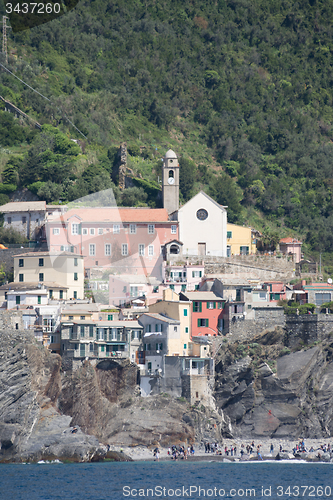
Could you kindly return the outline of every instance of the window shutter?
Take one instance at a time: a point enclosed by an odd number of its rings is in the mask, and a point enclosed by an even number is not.
[[[81,229],[82,225],[80,224],[78,224],[78,234],[81,235]]]
[[[197,326],[200,327],[201,325],[201,321],[199,317],[197,321]]]
[[[216,302],[213,303],[213,308],[216,309]]]
[[[208,327],[209,325],[209,321],[207,318],[205,321],[206,325],[204,326]]]
[[[202,277],[202,271],[199,271],[199,277]]]
[[[199,312],[202,312],[202,302],[199,302]]]

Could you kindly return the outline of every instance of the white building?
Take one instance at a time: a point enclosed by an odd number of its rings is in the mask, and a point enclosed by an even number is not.
[[[0,207],[0,211],[4,214],[4,228],[12,228],[19,232],[21,235],[30,240],[38,238],[40,230],[45,225],[46,211],[46,201],[29,201],[27,202],[10,202]]]
[[[202,191],[201,191],[185,204],[176,212],[171,216],[179,222],[179,239],[183,244],[183,256],[218,256],[227,257],[227,207],[220,205]]]

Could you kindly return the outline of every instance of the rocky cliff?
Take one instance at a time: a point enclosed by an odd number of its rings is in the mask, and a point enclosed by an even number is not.
[[[100,460],[108,456],[108,445],[131,446],[141,445],[150,446],[168,446],[174,443],[216,441],[222,442],[223,436],[297,438],[301,436],[316,438],[331,436],[333,431],[333,338],[329,333],[319,342],[309,345],[294,343],[292,348],[285,346],[288,337],[282,328],[278,328],[258,335],[248,343],[223,344],[216,359],[216,378],[215,395],[217,411],[210,410],[200,405],[192,408],[183,398],[175,399],[166,394],[147,398],[140,397],[137,383],[138,367],[126,360],[103,360],[95,366],[86,361],[74,372],[63,371],[61,357],[39,346],[30,333],[15,331],[0,334],[0,461],[32,461],[58,458],[76,461]]]
[[[320,342],[310,345],[298,344],[291,350],[285,346],[286,338],[285,332],[281,327],[258,335],[248,343],[242,343],[226,346],[220,351],[216,366],[216,386],[215,395],[217,405],[230,419],[234,436],[255,437],[282,437],[296,438],[300,436],[318,438],[333,435],[333,338],[329,334]]]
[[[88,361],[74,372],[62,372],[61,357],[38,346],[33,337],[25,332],[0,333],[0,461],[30,461],[59,459],[77,461],[99,460],[108,457],[108,445],[167,445],[208,439],[221,441],[223,429],[228,427],[218,413],[204,408],[191,408],[186,401],[173,399],[166,395],[149,398],[140,398],[137,382],[137,367],[126,360],[115,361],[111,360],[102,361],[94,367]]]

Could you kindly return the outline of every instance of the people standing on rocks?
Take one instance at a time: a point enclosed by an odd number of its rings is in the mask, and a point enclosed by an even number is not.
[[[270,453],[273,454],[274,450],[273,442],[272,444],[271,442],[270,449]]]
[[[154,453],[155,461],[157,461],[155,460],[159,461],[159,453],[160,455],[159,449],[157,446],[154,450]]]

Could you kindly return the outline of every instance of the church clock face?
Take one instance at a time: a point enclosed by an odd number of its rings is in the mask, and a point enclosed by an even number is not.
[[[207,219],[208,215],[208,214],[207,210],[203,209],[199,209],[196,214],[197,218],[202,221]]]
[[[175,181],[174,177],[169,177],[168,179],[168,183],[169,185],[173,185]]]

